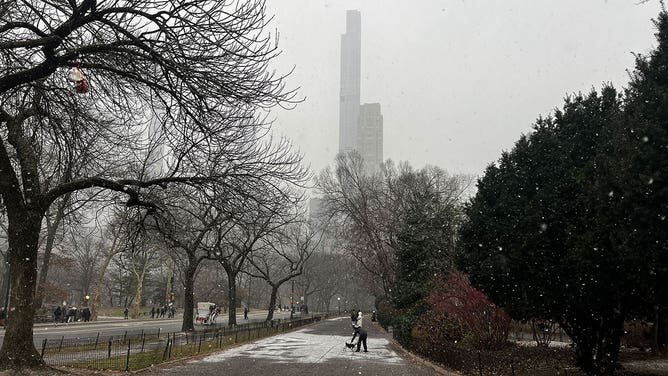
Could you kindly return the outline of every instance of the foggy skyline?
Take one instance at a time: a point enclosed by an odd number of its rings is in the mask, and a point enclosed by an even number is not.
[[[379,102],[383,104],[384,132],[384,159],[409,162],[417,169],[429,164],[441,167],[452,173],[482,174],[485,167],[499,158],[503,150],[509,150],[522,133],[528,133],[537,116],[546,116],[562,105],[565,95],[599,89],[606,81],[621,89],[629,81],[626,70],[634,67],[634,53],[646,54],[656,44],[652,20],[661,9],[658,0],[640,4],[632,0],[561,1],[558,7],[547,1],[445,1],[427,0],[411,3],[390,0],[340,1],[312,0],[268,0],[268,13],[275,16],[272,26],[280,33],[279,47],[283,52],[273,66],[280,72],[295,71],[287,80],[288,87],[300,87],[299,94],[307,99],[291,111],[275,111],[275,133],[288,136],[305,155],[305,160],[316,174],[334,161],[338,148],[338,130],[340,55],[340,37],[346,30],[346,10],[360,10],[362,19],[362,45],[361,102]]]

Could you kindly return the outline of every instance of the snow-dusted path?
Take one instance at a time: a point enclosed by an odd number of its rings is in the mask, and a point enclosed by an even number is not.
[[[328,376],[333,375],[380,375],[384,376],[415,375],[433,375],[437,373],[431,368],[403,357],[375,326],[366,325],[369,333],[368,346],[369,352],[353,352],[343,345],[350,337],[351,329],[349,320],[341,318],[326,321],[289,333],[256,341],[230,350],[208,356],[199,360],[191,361],[179,365],[163,366],[150,370],[150,374],[171,375],[265,375],[270,376],[295,375],[299,376],[306,375]]]

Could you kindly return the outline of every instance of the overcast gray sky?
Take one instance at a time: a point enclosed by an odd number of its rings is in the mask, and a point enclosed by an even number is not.
[[[538,115],[546,115],[562,105],[565,94],[601,87],[605,81],[622,88],[628,80],[626,69],[633,69],[633,52],[648,53],[655,45],[652,20],[661,8],[658,0],[639,5],[636,0],[337,0],[267,0],[269,14],[275,14],[273,26],[280,34],[279,47],[284,51],[275,65],[280,72],[295,66],[295,71],[288,81],[289,86],[299,86],[306,101],[290,111],[275,111],[275,131],[292,139],[316,173],[332,163],[338,149],[338,123],[340,36],[345,30],[345,10],[358,9],[362,17],[362,68],[361,103],[380,102],[384,118],[384,158],[409,162],[414,166],[437,165],[453,173],[472,173],[478,175],[505,150],[509,150],[522,133],[527,133]]]

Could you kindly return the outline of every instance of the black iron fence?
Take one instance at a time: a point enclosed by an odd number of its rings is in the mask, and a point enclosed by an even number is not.
[[[323,316],[311,316],[311,317],[289,320],[276,320],[245,324],[232,327],[215,327],[193,332],[177,332],[169,333],[158,330],[114,337],[102,337],[98,334],[96,338],[61,338],[56,340],[44,339],[39,350],[47,365],[69,366],[83,368],[117,370],[125,371],[141,369],[172,359],[179,358],[221,350],[239,343],[270,336],[321,320]]]

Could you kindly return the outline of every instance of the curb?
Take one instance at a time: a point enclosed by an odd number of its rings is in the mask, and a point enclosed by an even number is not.
[[[377,322],[373,322],[373,325],[379,329],[383,333],[386,338],[392,345],[396,349],[412,361],[433,369],[436,374],[444,376],[462,376],[462,374],[458,372],[451,370],[446,369],[441,366],[436,364],[429,360],[406,349],[400,344]]]

